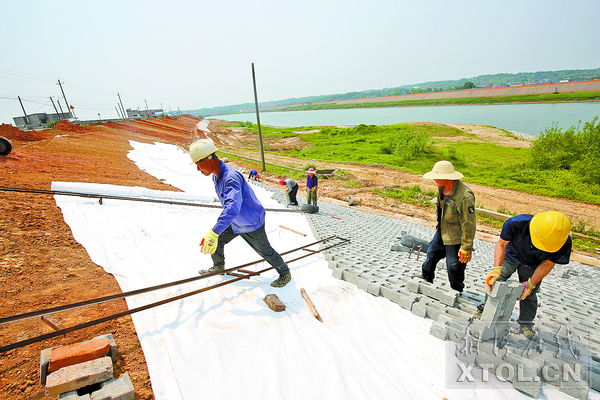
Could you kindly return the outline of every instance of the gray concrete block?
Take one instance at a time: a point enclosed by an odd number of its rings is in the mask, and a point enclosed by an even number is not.
[[[445,341],[448,337],[448,325],[439,321],[434,321],[430,329],[430,334],[437,338],[438,338]]]
[[[56,396],[62,393],[71,391],[111,379],[113,376],[113,365],[110,357],[104,357],[65,367],[48,375],[46,379],[46,388],[45,390],[46,396]]]
[[[117,379],[112,379],[101,384],[101,388],[98,390],[91,393],[91,400],[134,400],[135,391],[128,374],[124,373],[122,377]]]
[[[337,279],[342,280],[343,278],[343,274],[344,270],[339,268],[334,268],[332,272],[332,276]]]

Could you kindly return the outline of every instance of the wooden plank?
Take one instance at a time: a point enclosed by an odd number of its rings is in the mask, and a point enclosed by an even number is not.
[[[300,232],[292,229],[288,227],[281,225],[279,225],[279,227],[290,231],[302,236],[306,236],[306,234]]]
[[[320,322],[324,322],[323,321],[315,307],[305,290],[302,288],[301,287],[301,292],[304,298],[312,312],[316,319],[320,321]]]

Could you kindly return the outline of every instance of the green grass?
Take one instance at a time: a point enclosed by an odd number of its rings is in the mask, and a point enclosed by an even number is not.
[[[414,185],[412,186],[398,186],[382,190],[380,189],[373,189],[372,192],[382,197],[392,198],[401,202],[406,203],[415,204],[424,207],[433,207],[433,204],[428,200],[436,196],[435,192],[428,190],[424,190],[418,185]]]
[[[540,171],[533,168],[530,164],[529,152],[527,148],[502,146],[491,143],[456,140],[459,135],[471,139],[474,135],[446,125],[419,123],[405,123],[379,126],[373,125],[363,125],[347,128],[326,127],[314,133],[296,133],[315,130],[315,127],[285,128],[261,127],[262,136],[276,138],[296,136],[311,145],[306,148],[287,151],[284,155],[311,160],[307,166],[318,167],[319,161],[328,162],[342,162],[389,166],[401,170],[416,174],[422,174],[430,170],[433,164],[443,158],[452,161],[456,168],[466,176],[463,181],[497,188],[512,189],[526,193],[565,198],[592,204],[600,204],[600,185],[586,183],[572,170]],[[406,132],[423,133],[427,134],[434,145],[433,151],[419,153],[410,157],[395,153],[389,149],[390,140]],[[256,132],[257,128],[255,124],[243,123],[247,130]]]

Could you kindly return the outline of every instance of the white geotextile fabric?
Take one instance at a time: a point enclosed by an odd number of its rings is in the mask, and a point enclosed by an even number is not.
[[[285,287],[277,290],[269,285],[278,274],[273,270],[248,280],[244,280],[132,315],[146,359],[154,393],[158,400],[233,399],[478,399],[524,399],[529,398],[513,389],[449,389],[446,384],[446,343],[429,335],[431,321],[416,316],[384,298],[376,297],[334,277],[320,253],[290,264],[293,280]],[[200,254],[198,244],[203,235],[211,229],[220,213],[219,209],[106,199],[100,204],[97,199],[59,195],[55,198],[76,240],[84,246],[92,260],[114,275],[123,292],[196,276],[198,270],[212,267],[210,256]],[[112,185],[54,182],[52,190],[96,193],[217,203],[211,178],[203,176],[189,160],[189,156],[175,145],[131,143],[134,149],[128,155],[140,168],[186,193],[167,192]],[[282,252],[316,241],[303,214],[267,212],[266,231],[275,250]],[[231,279],[219,276],[126,299],[130,309]],[[258,260],[258,255],[239,237],[226,246],[226,268]],[[277,314],[269,308],[262,298],[274,292],[288,308]],[[283,207],[270,198],[271,193],[257,186],[252,186],[260,201],[268,208]],[[324,321],[317,321],[302,298],[300,287],[306,290]],[[280,225],[305,233],[305,237],[284,229]],[[306,253],[301,252],[283,256],[287,260]],[[248,269],[266,268],[267,264],[261,263]],[[569,398],[554,390],[555,398]]]

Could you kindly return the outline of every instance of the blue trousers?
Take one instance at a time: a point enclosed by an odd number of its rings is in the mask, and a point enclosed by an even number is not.
[[[240,236],[262,257],[282,275],[288,274],[290,271],[280,254],[275,251],[270,244],[267,237],[264,225],[252,232],[235,234],[230,226],[219,235],[217,248],[215,252],[212,256],[213,266],[225,265],[224,246],[236,237]]]
[[[451,288],[457,291],[462,292],[464,288],[464,283],[465,271],[467,264],[459,262],[458,256],[458,252],[461,246],[460,244],[456,245],[444,245],[439,229],[436,231],[427,251],[427,257],[422,266],[422,274],[425,279],[429,281],[433,281],[435,274],[435,270],[438,262],[446,257],[446,263],[448,276]]]

